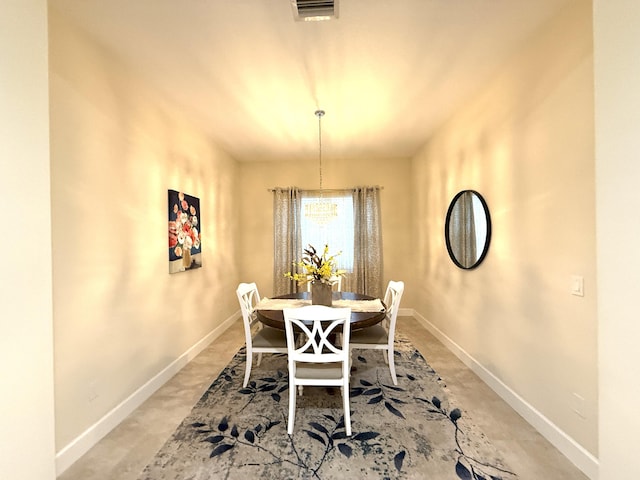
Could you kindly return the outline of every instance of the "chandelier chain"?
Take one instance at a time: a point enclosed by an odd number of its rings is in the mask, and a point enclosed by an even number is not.
[[[322,137],[321,118],[326,113],[322,110],[318,110],[314,113],[318,118],[318,131],[319,153],[319,182],[320,192],[322,192],[323,187],[322,164]]]

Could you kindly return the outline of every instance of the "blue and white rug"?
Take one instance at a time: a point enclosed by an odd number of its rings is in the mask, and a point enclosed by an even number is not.
[[[394,386],[381,352],[354,350],[351,387],[352,437],[346,437],[343,420],[342,400],[339,389],[305,387],[303,396],[298,396],[294,434],[287,435],[288,388],[286,355],[264,355],[260,367],[254,366],[249,387],[242,388],[246,352],[242,348],[214,382],[140,476],[138,480],[271,479],[433,479],[513,480],[518,478],[447,390],[444,383],[407,339],[400,337],[396,343],[396,366],[398,385]]]

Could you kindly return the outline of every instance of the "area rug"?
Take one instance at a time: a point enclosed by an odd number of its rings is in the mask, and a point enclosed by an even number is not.
[[[447,389],[444,382],[406,338],[397,338],[395,357],[398,385],[393,385],[381,351],[354,350],[351,383],[352,436],[346,437],[340,390],[323,387],[306,387],[297,402],[294,435],[287,435],[288,394],[287,355],[264,355],[260,366],[255,365],[247,388],[242,387],[246,352],[242,348],[214,382],[140,476],[138,480],[272,479],[433,479],[513,480],[518,478]]]

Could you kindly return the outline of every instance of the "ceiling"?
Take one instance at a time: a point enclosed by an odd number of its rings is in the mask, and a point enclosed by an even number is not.
[[[319,108],[327,111],[322,120],[322,158],[405,158],[413,156],[437,126],[476,91],[521,44],[567,2],[579,0],[338,0],[338,19],[324,22],[295,22],[290,0],[49,0],[50,6],[67,15],[172,100],[210,135],[215,143],[239,161],[309,160],[318,158],[318,120],[314,113]]]

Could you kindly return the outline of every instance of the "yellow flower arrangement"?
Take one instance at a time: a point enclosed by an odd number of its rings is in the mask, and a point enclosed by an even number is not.
[[[337,269],[335,257],[341,254],[341,251],[334,255],[329,255],[329,248],[326,244],[321,257],[319,256],[315,248],[310,244],[303,252],[302,260],[298,262],[293,262],[293,266],[297,266],[302,273],[296,273],[288,272],[283,275],[299,283],[297,285],[303,285],[309,281],[330,284],[333,277],[345,275],[346,271]]]

